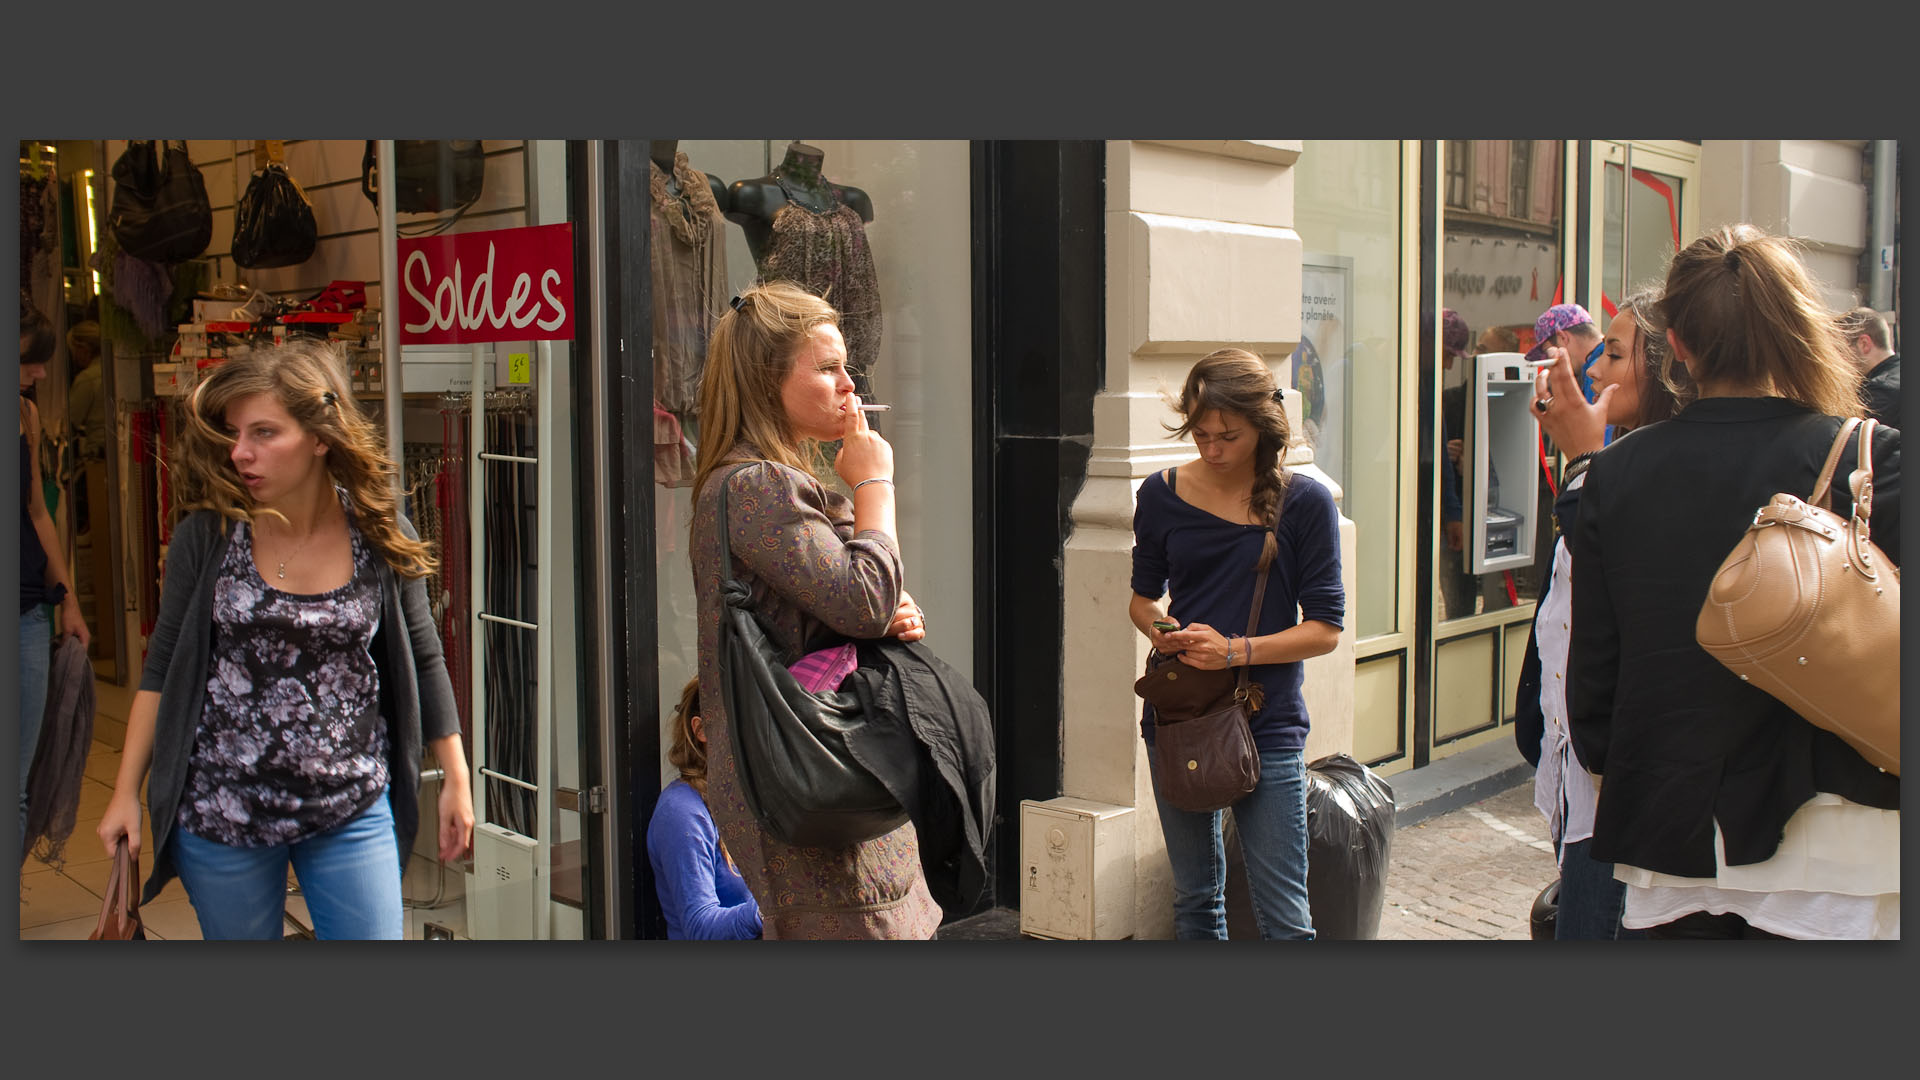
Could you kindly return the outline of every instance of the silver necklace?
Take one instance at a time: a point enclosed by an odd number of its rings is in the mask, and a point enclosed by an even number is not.
[[[277,577],[283,581],[286,577],[285,567],[288,561],[298,556],[317,533],[319,528],[316,523],[315,528],[309,532],[308,536],[284,558],[278,560]]]

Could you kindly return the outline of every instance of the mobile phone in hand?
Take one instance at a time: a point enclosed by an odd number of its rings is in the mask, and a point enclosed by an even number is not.
[[[1153,620],[1152,625],[1158,632],[1165,633],[1177,630],[1181,627],[1178,621],[1167,618]]]

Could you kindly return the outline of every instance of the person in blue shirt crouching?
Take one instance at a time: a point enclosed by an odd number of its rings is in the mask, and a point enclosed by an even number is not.
[[[760,909],[718,837],[717,829],[705,802],[706,772],[706,740],[700,715],[698,679],[689,680],[674,714],[674,734],[668,757],[681,776],[662,791],[647,829],[647,847],[669,939],[727,940],[760,938],[763,930]]]

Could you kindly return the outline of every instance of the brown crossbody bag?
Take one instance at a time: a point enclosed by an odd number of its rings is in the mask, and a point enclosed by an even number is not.
[[[1250,730],[1250,717],[1262,706],[1263,688],[1249,679],[1250,665],[1208,671],[1187,665],[1174,656],[1152,650],[1143,675],[1134,685],[1135,693],[1152,705],[1155,711],[1153,761],[1161,797],[1177,808],[1198,813],[1226,808],[1254,790],[1259,780],[1259,757]],[[1246,635],[1249,641],[1255,634],[1271,567],[1262,567],[1257,571]]]

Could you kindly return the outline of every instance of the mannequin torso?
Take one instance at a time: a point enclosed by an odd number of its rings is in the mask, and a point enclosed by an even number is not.
[[[820,168],[824,155],[819,149],[799,143],[790,144],[784,159],[768,176],[735,182],[720,203],[727,219],[742,227],[756,261],[763,258],[771,236],[776,213],[790,202],[816,214],[830,212],[836,204],[851,207],[865,223],[875,218],[872,201],[865,191],[832,183],[822,176]]]

